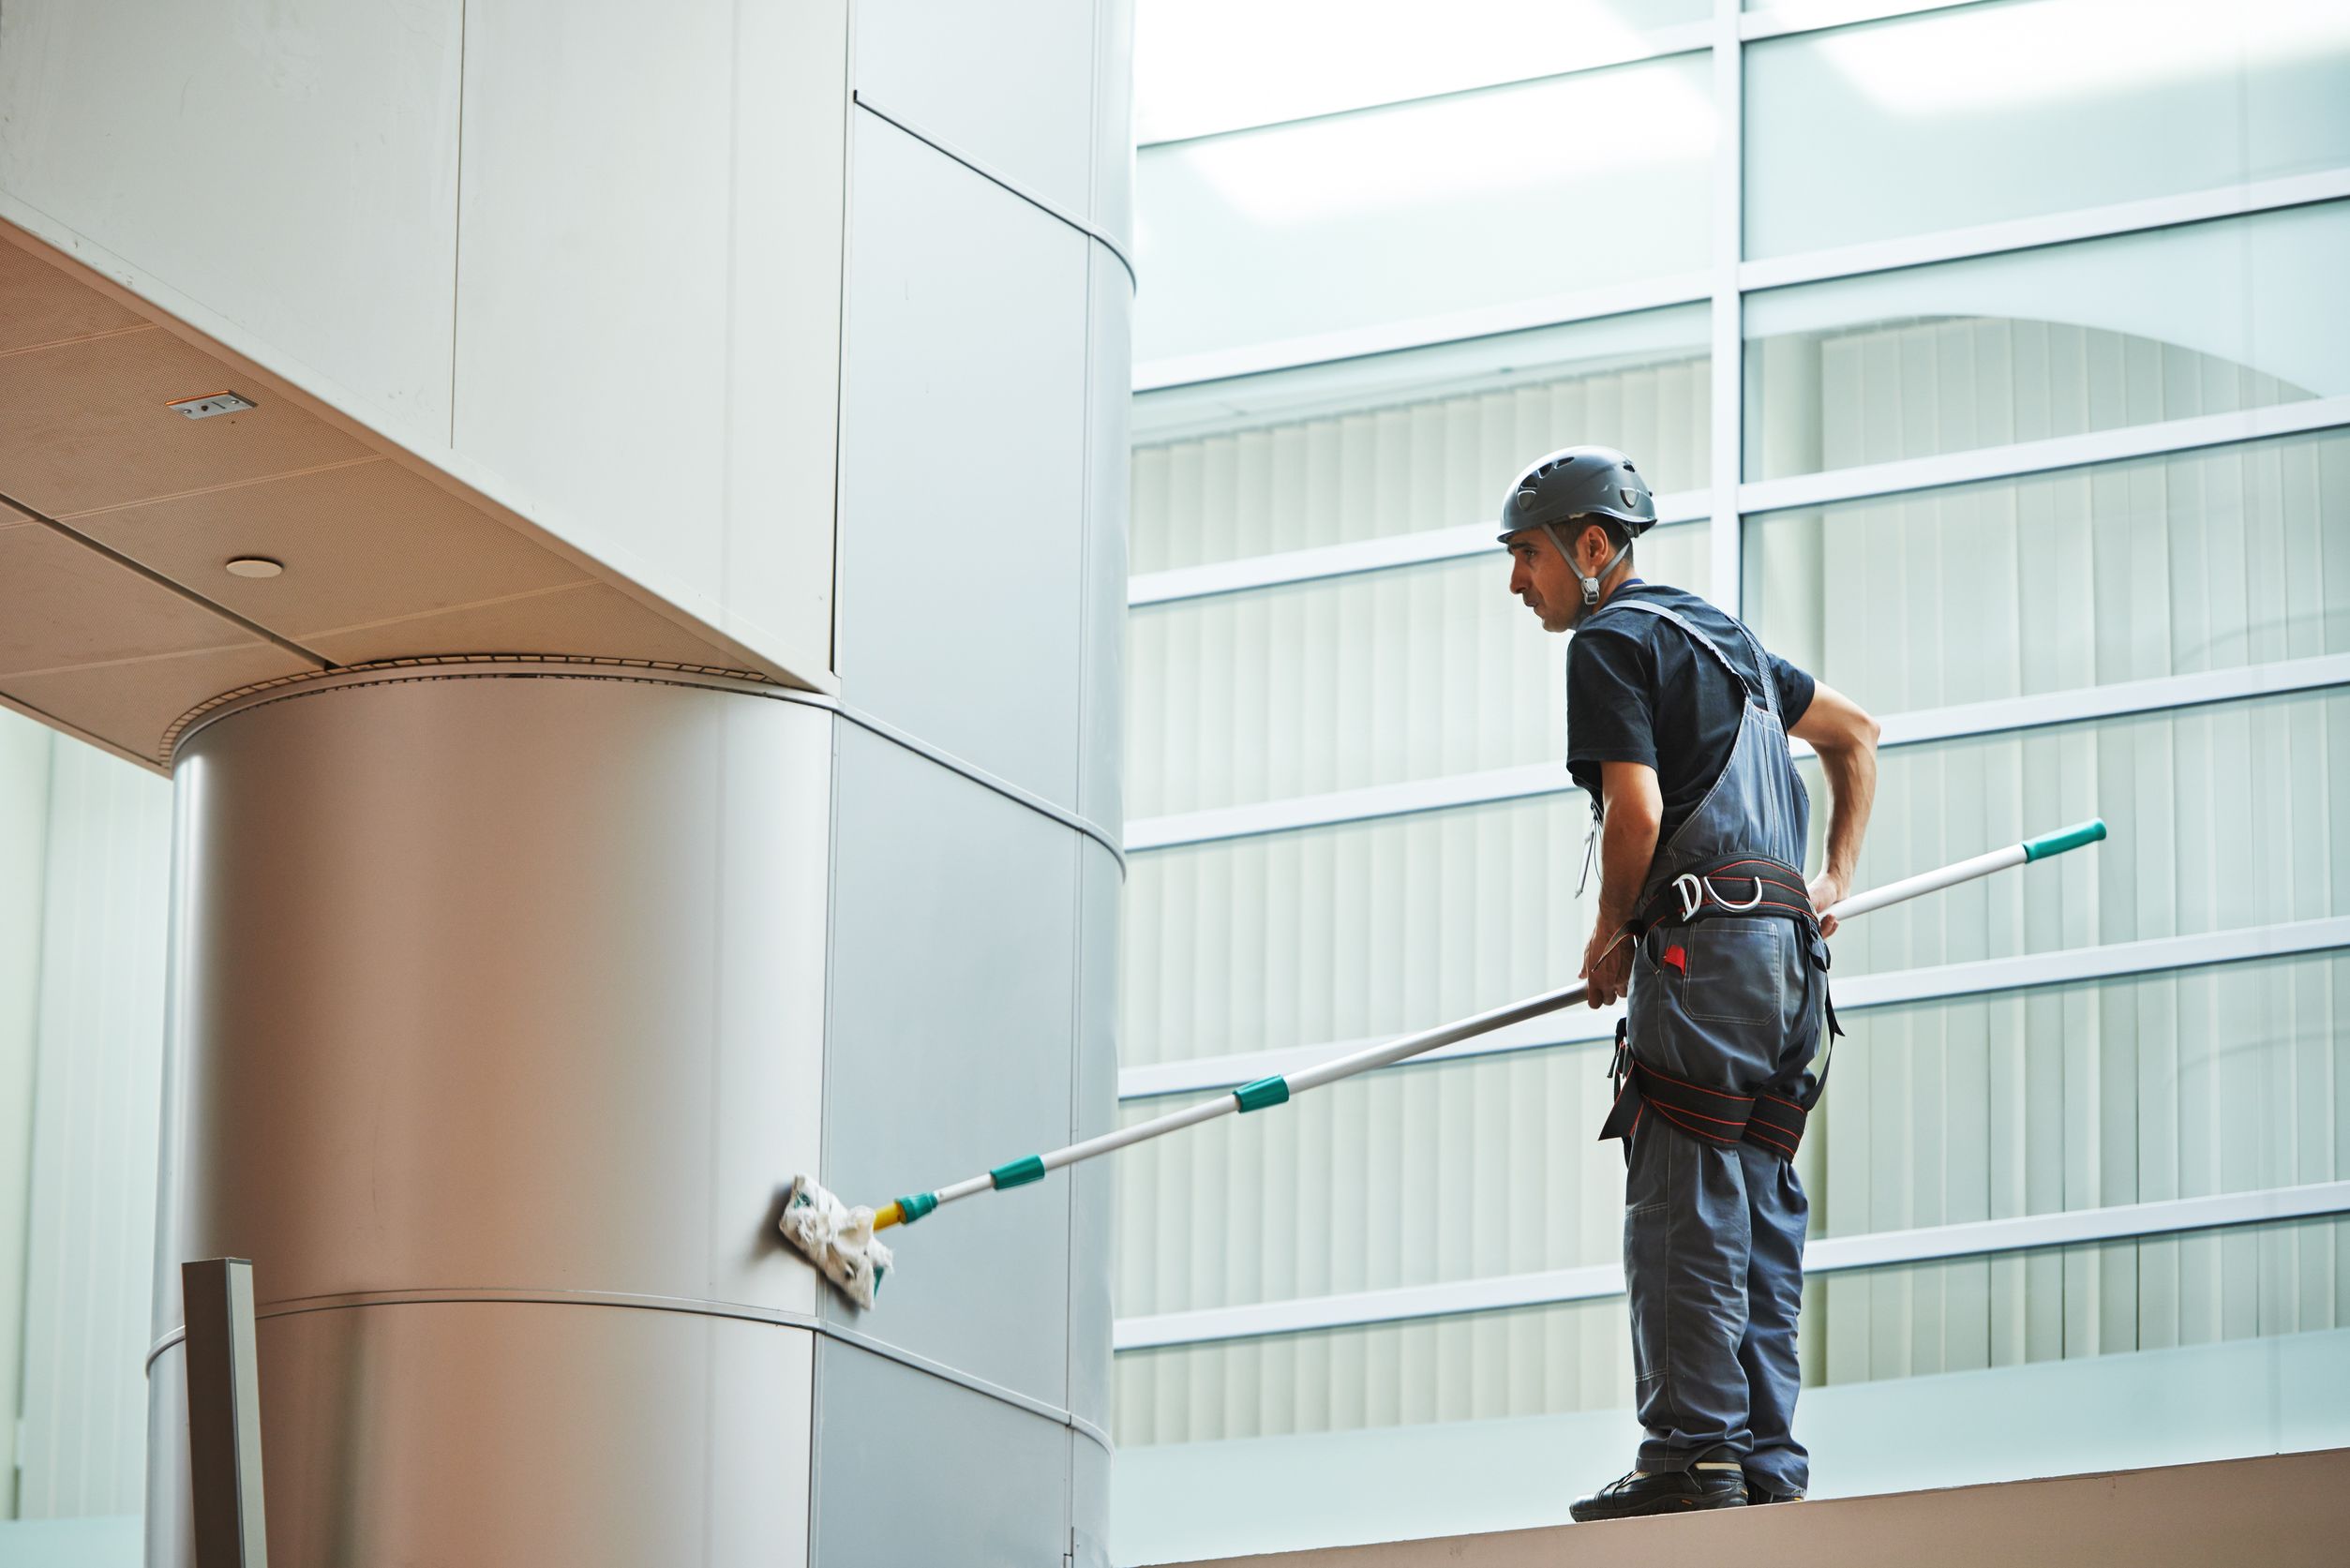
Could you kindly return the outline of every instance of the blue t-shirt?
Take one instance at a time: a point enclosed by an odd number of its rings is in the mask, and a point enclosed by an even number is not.
[[[1761,677],[1752,645],[1730,616],[1692,593],[1630,578],[1570,638],[1567,653],[1567,766],[1574,780],[1598,802],[1603,761],[1645,763],[1656,771],[1663,800],[1661,845],[1694,814],[1728,762],[1746,700],[1759,697]],[[1773,654],[1769,659],[1784,722],[1790,731],[1809,707],[1816,684],[1811,676]],[[1670,608],[1707,635],[1738,670],[1745,689],[1681,629],[1652,614],[1615,609],[1618,599],[1639,598]]]

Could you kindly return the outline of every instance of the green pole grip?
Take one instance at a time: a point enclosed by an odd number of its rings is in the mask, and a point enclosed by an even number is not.
[[[1292,1096],[1286,1078],[1276,1075],[1246,1084],[1233,1091],[1243,1113],[1269,1108],[1287,1102]]]
[[[2028,861],[2036,861],[2107,838],[2107,827],[2102,818],[2093,819],[2028,840],[2022,844]]]
[[[998,1190],[1040,1180],[1047,1173],[1040,1157],[1031,1156],[993,1168],[990,1174],[993,1187]]]
[[[910,1224],[925,1217],[935,1210],[937,1205],[937,1197],[933,1191],[899,1198],[897,1202],[901,1214],[901,1223]]]

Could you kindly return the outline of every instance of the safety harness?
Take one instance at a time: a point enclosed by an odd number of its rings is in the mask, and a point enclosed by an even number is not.
[[[1774,1094],[1741,1095],[1691,1083],[1640,1064],[1629,1049],[1628,1020],[1618,1020],[1610,1075],[1616,1098],[1600,1138],[1628,1137],[1649,1109],[1691,1136],[1726,1147],[1746,1142],[1790,1160],[1799,1149],[1809,1115],[1824,1091],[1829,1063],[1823,1050],[1811,1093],[1801,1101]],[[1800,870],[1767,857],[1743,854],[1673,878],[1643,903],[1625,925],[1625,938],[1638,944],[1653,930],[1675,930],[1719,918],[1790,918],[1812,939],[1807,944],[1811,965],[1820,973],[1829,1042],[1843,1033],[1825,992],[1827,948],[1818,937],[1818,918]],[[1682,944],[1668,944],[1658,965],[1687,975],[1687,955]],[[1750,888],[1751,897],[1724,897],[1723,889],[1741,894]]]

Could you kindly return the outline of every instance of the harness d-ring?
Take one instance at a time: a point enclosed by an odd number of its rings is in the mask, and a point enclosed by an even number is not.
[[[1701,879],[1705,893],[1726,911],[1733,913],[1742,913],[1758,907],[1763,901],[1765,890],[1764,880],[1758,876],[1753,879],[1755,886],[1755,896],[1745,903],[1734,904],[1722,898],[1712,886],[1710,878]]]
[[[1674,879],[1672,886],[1682,902],[1682,919],[1685,922],[1691,919],[1703,903],[1708,888],[1704,880],[1696,874],[1684,873]]]

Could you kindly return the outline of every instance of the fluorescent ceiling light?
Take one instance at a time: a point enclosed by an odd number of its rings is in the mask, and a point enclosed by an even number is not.
[[[2033,0],[2029,3],[1966,7],[1761,47],[1817,49],[1871,99],[1894,114],[1923,117],[2032,103],[2077,101],[2118,91],[2239,73],[2249,67],[2317,57],[2350,48],[2350,4],[2343,0],[2287,0],[2214,5],[2208,0]]]
[[[1454,0],[1441,7],[1419,0],[1139,0],[1135,24],[1135,129],[1144,143],[1383,104],[1646,54],[1642,24],[1662,13],[1678,22],[1700,18],[1703,5],[1668,0]]]
[[[1528,202],[1575,201],[1578,187],[1598,176],[1705,159],[1715,142],[1714,112],[1701,75],[1671,63],[1658,63],[1265,129],[1163,150],[1152,156],[1177,160],[1250,219],[1268,227],[1387,210],[1423,208],[1450,198],[1523,193]],[[1639,230],[1641,214],[1633,206],[1594,214],[1591,243],[1605,244]],[[1497,231],[1494,244],[1508,244],[1510,235]]]

